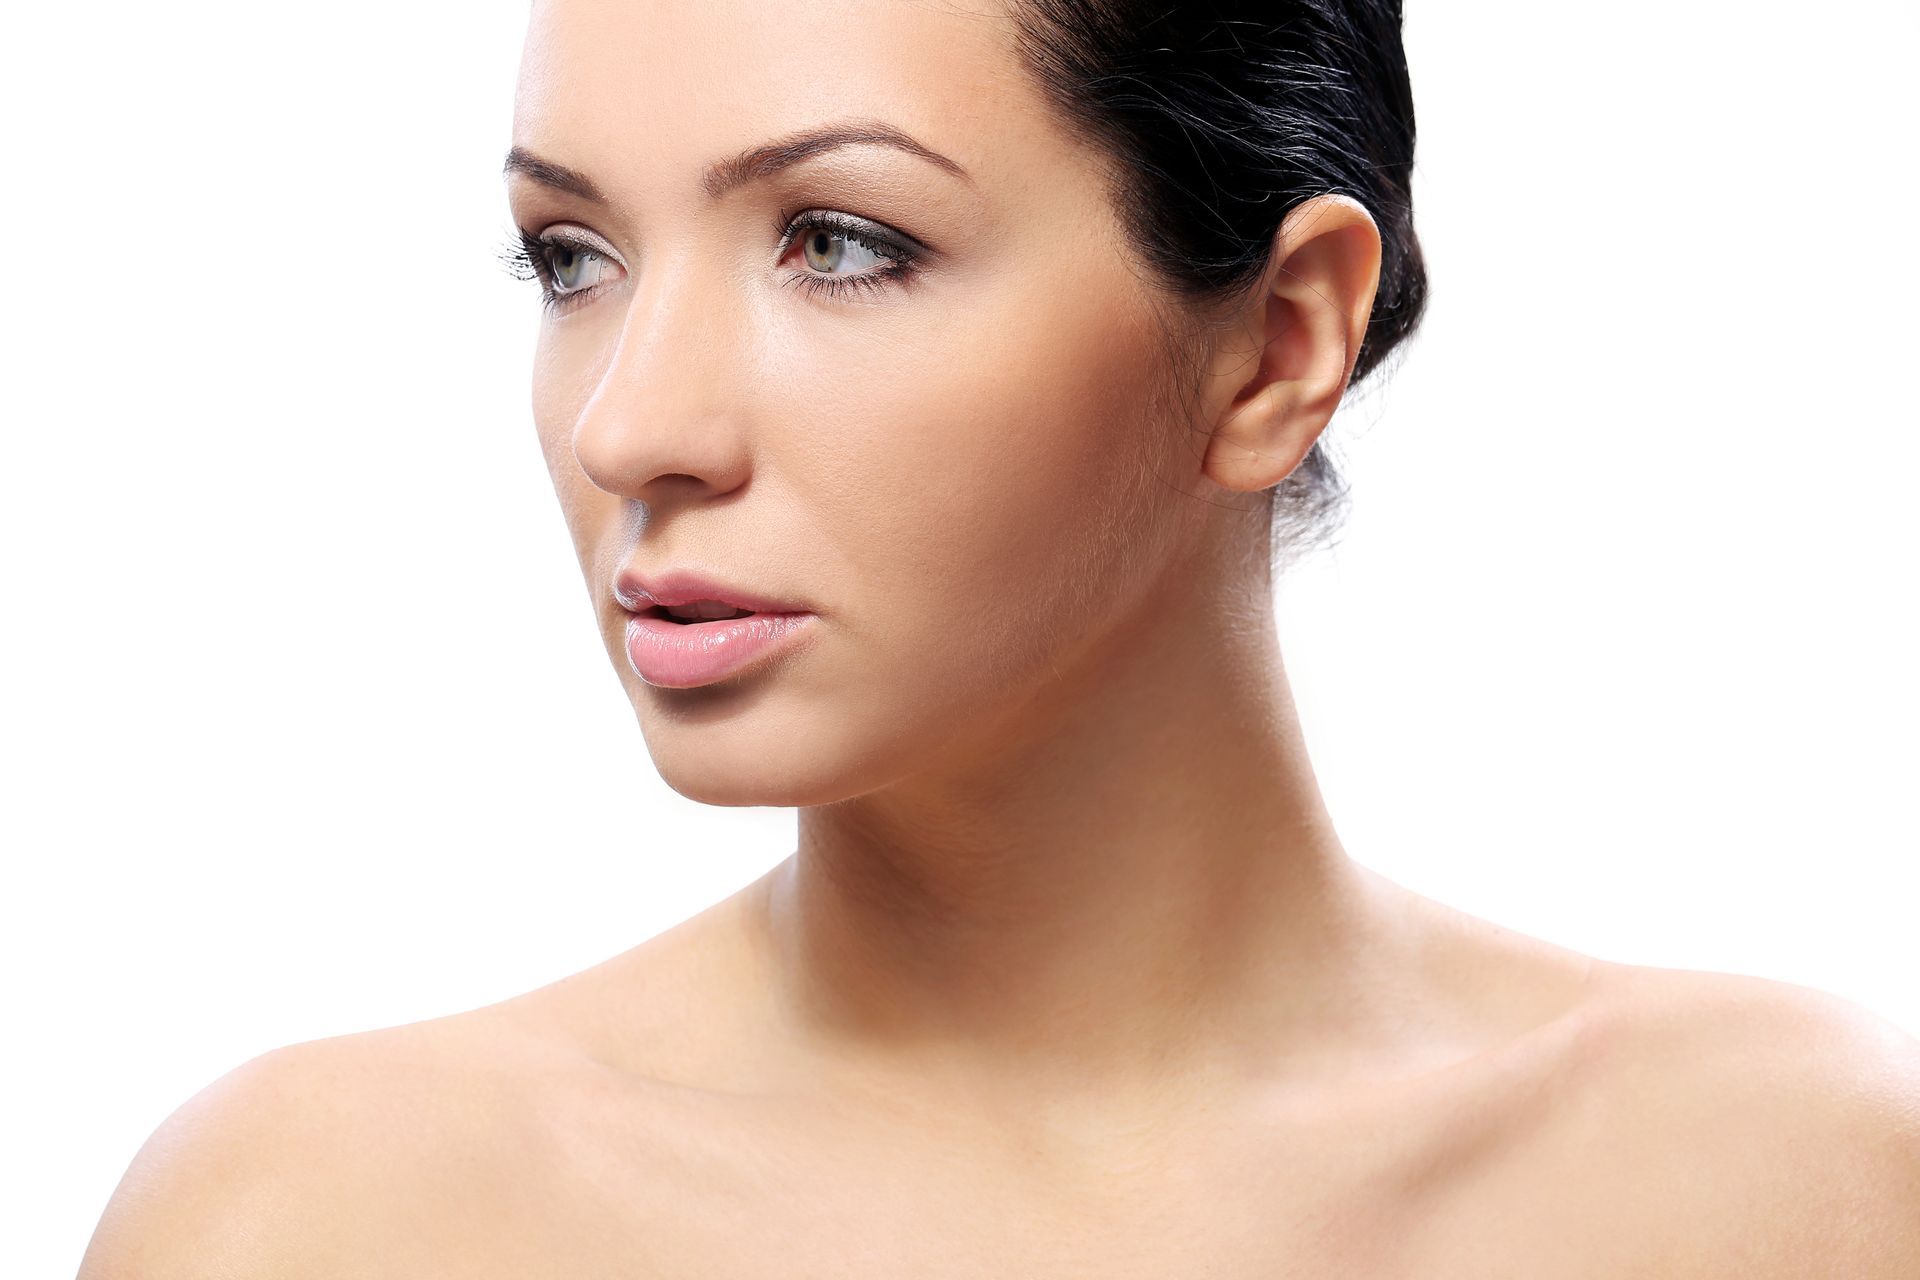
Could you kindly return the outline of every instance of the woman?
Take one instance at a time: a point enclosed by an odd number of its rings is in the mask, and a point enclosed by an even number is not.
[[[244,1064],[184,1105],[140,1152],[97,1231],[82,1276],[1902,1276],[1920,1275],[1920,1045],[1867,1012],[1820,992],[1751,978],[1616,964],[1509,932],[1414,894],[1348,859],[1317,790],[1275,640],[1272,573],[1331,532],[1341,494],[1318,440],[1351,383],[1379,369],[1420,318],[1424,277],[1408,199],[1415,126],[1395,3],[1361,0],[1176,5],[1130,0],[847,0],[831,5],[539,2],[530,25],[506,174],[521,256],[546,309],[535,366],[535,421],[606,644],[664,779],[708,804],[797,806],[800,847],[749,888],[600,966],[512,1000],[430,1022],[290,1046]]]

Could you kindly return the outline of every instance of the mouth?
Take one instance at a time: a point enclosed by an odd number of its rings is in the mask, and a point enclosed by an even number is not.
[[[684,605],[665,606],[657,604],[635,611],[639,617],[659,618],[678,625],[697,626],[709,623],[755,616],[757,611],[743,609],[716,601],[700,601]]]

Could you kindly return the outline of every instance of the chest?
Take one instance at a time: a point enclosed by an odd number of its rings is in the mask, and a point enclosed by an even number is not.
[[[754,1126],[662,1127],[587,1135],[492,1222],[500,1240],[489,1252],[503,1276],[558,1269],[574,1277],[834,1277],[838,1280],[1111,1277],[1315,1278],[1421,1280],[1512,1275],[1619,1277],[1688,1275],[1671,1249],[1619,1228],[1634,1207],[1616,1198],[1614,1215],[1595,1207],[1605,1188],[1583,1187],[1545,1153],[1448,1144],[1444,1128],[1390,1134],[1349,1131],[1344,1141],[1292,1140],[1270,1132],[1205,1133],[1186,1142],[1122,1143],[1105,1152],[1086,1151],[1070,1172],[1040,1159],[1021,1162],[960,1137],[843,1126],[836,1132],[766,1120]]]

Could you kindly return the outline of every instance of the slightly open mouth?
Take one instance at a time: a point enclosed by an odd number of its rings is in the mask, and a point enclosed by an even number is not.
[[[729,614],[718,616],[706,616],[682,617],[674,615],[666,606],[654,605],[642,611],[640,616],[654,617],[682,625],[694,625],[709,622],[733,620],[744,617],[753,616],[753,612],[746,610],[736,610]]]

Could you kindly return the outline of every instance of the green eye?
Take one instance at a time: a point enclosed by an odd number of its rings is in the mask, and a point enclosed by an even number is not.
[[[784,223],[783,247],[801,236],[801,258],[806,268],[791,280],[805,288],[838,294],[853,290],[876,290],[889,283],[907,279],[916,267],[921,251],[903,238],[897,240],[874,224],[830,211],[810,211]]]
[[[547,241],[546,259],[549,270],[549,277],[558,295],[562,297],[588,289],[601,282],[612,264],[604,255],[587,247],[560,241]]]
[[[618,264],[603,251],[557,234],[538,236],[517,228],[518,240],[505,255],[509,272],[519,279],[537,280],[541,284],[542,306],[555,310],[563,309],[574,299],[584,297],[610,277]]]
[[[866,246],[845,236],[826,229],[810,230],[803,240],[803,249],[808,265],[821,272],[836,273],[851,255],[855,268],[862,269],[892,261]]]

